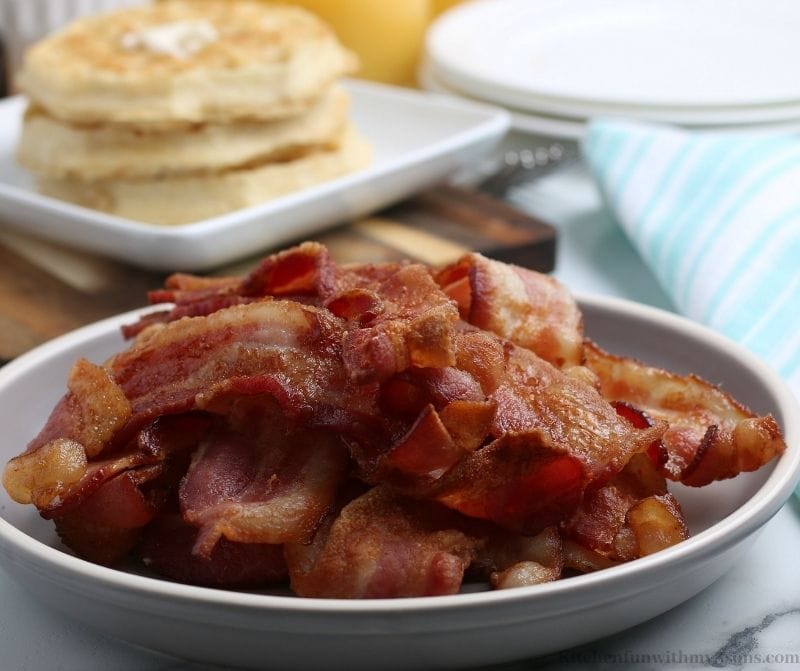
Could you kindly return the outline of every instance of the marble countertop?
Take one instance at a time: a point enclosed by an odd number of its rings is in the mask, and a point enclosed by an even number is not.
[[[637,671],[672,669],[800,669],[800,572],[797,567],[800,556],[800,501],[793,497],[765,527],[755,543],[728,574],[695,597],[659,617],[617,635],[543,658],[496,667],[508,671],[531,669],[633,669]],[[670,302],[621,232],[605,212],[597,192],[579,164],[540,180],[514,193],[514,202],[557,226],[559,238],[555,276],[577,292],[598,293],[627,298],[671,310]],[[84,671],[92,668],[107,671],[199,671],[208,667],[140,649],[102,636],[41,605],[0,570],[0,646],[3,651],[0,668],[12,671]],[[509,142],[534,142],[534,138],[510,138]]]

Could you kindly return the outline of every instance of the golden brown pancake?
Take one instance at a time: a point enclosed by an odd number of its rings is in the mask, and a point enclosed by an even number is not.
[[[253,205],[312,186],[354,171],[367,165],[370,159],[370,145],[349,126],[335,148],[311,152],[290,160],[265,163],[257,166],[203,175],[176,176],[157,178],[84,181],[72,179],[39,179],[40,192],[60,199],[134,220],[166,225],[183,224],[208,218]]]
[[[23,91],[54,117],[73,122],[119,122],[164,125],[177,122],[217,123],[245,119],[274,119],[301,113],[337,78],[356,69],[356,57],[340,45],[332,29],[314,15],[298,7],[245,0],[172,0],[157,4],[120,10],[79,20],[36,44],[28,51],[17,82]]]
[[[347,121],[348,97],[341,88],[334,87],[301,115],[270,121],[244,121],[225,124],[199,123],[168,131],[145,129],[130,124],[88,123],[67,123],[50,116],[44,109],[34,104],[26,112],[17,153],[19,163],[34,173],[52,178],[74,178],[82,180],[149,177],[216,172],[235,167],[278,161],[335,145]]]

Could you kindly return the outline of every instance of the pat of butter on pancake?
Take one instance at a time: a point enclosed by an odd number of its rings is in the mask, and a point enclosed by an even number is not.
[[[172,56],[181,59],[186,59],[209,44],[217,40],[219,35],[215,27],[206,21],[191,21],[187,20],[167,23],[125,33],[121,39],[122,47],[129,50],[144,48],[154,53]]]

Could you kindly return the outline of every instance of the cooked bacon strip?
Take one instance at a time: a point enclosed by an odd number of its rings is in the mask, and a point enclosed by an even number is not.
[[[551,443],[543,431],[535,429],[531,431],[506,433],[489,445],[467,455],[437,482],[431,496],[441,503],[468,516],[492,521],[509,530],[527,534],[534,534],[558,522],[576,508],[590,479],[584,463],[565,449]]]
[[[335,294],[324,302],[324,307],[332,312],[336,316],[363,327],[375,320],[385,309],[382,299],[375,291],[361,287]]]
[[[443,446],[453,440],[462,447],[464,454],[476,450],[488,437],[499,438],[509,433],[541,432],[547,444],[580,461],[588,480],[608,479],[620,470],[633,454],[648,449],[665,429],[663,422],[637,428],[630,424],[592,387],[582,380],[563,373],[529,351],[502,340],[493,334],[468,330],[455,336],[457,366],[466,368],[426,369],[387,382],[382,389],[381,406],[399,416],[419,420],[427,402],[441,408],[438,417],[448,437],[439,437]],[[538,439],[531,442],[533,454],[539,446]],[[454,438],[461,431],[462,438]]]
[[[624,524],[627,512],[638,500],[632,493],[614,483],[610,483],[588,494],[577,511],[565,524],[566,534],[583,546],[608,556],[613,556],[615,538]]]
[[[633,427],[644,429],[654,426],[655,422],[649,415],[640,409],[633,406],[629,403],[622,401],[615,401],[611,403],[617,414],[629,421]],[[652,463],[660,468],[664,467],[668,460],[669,456],[664,445],[663,440],[660,438],[648,446],[647,453]],[[579,367],[588,372],[589,368]],[[570,371],[578,370],[578,368],[574,368]]]
[[[121,326],[124,338],[133,338],[151,325],[167,323],[188,316],[197,316],[206,315],[225,307],[251,301],[238,294],[242,282],[241,278],[226,277],[222,278],[209,278],[180,273],[176,273],[167,278],[164,288],[147,292],[148,299],[151,304],[174,303],[174,307],[148,313],[134,323]]]
[[[483,401],[486,397],[479,383],[467,372],[454,367],[424,368],[415,369],[409,372],[409,378],[421,387],[432,404],[439,409],[455,401]]]
[[[500,572],[493,573],[490,578],[490,584],[495,589],[505,589],[535,585],[557,580],[560,575],[560,568],[554,568],[546,566],[534,561],[522,561]]]
[[[551,278],[471,254],[438,273],[414,262],[337,267],[321,245],[308,243],[268,257],[247,278],[202,278],[176,273],[150,300],[174,303],[124,329],[136,338],[129,349],[99,366],[80,360],[70,375],[68,389],[40,433],[6,468],[3,481],[14,500],[34,503],[72,549],[96,562],[111,563],[126,555],[144,535],[141,554],[156,570],[176,579],[211,585],[253,585],[289,577],[296,592],[305,596],[365,598],[455,593],[467,569],[501,589],[557,579],[563,570],[593,570],[662,550],[688,534],[677,501],[668,493],[664,474],[695,486],[758,467],[785,449],[773,417],[757,418],[726,395],[694,377],[681,377],[607,354],[583,340],[581,316],[569,294]]]
[[[138,528],[127,528],[111,527],[93,522],[90,518],[84,517],[79,518],[69,514],[55,519],[56,530],[63,543],[81,557],[94,563],[106,566],[111,566],[120,562],[130,553],[139,541],[142,530]]]
[[[318,297],[328,295],[332,291],[336,269],[327,250],[323,245],[313,242],[305,242],[300,245],[266,257],[253,272],[242,281],[239,293],[244,296],[278,296],[282,297],[303,296]]]
[[[410,428],[380,459],[378,479],[408,486],[414,483],[423,487],[439,478],[469,453],[478,448],[488,436],[496,405],[490,401],[457,401],[447,405],[438,413],[431,404],[424,408]]]
[[[585,346],[587,365],[600,377],[602,394],[611,400],[624,401],[647,412],[651,417],[668,421],[670,427],[661,438],[670,458],[664,468],[666,476],[691,486],[703,486],[713,481],[733,477],[741,472],[755,470],[785,450],[785,443],[775,419],[770,415],[759,417],[718,388],[694,375],[681,376],[631,359],[612,355],[588,341]]]
[[[421,412],[411,430],[393,446],[384,459],[382,475],[414,497],[430,497],[466,515],[489,520],[515,532],[535,533],[567,516],[577,507],[588,485],[598,486],[615,476],[635,454],[646,451],[666,428],[663,422],[639,428],[627,421],[591,386],[578,377],[565,374],[530,351],[505,342],[505,369],[490,397],[485,398],[486,424],[476,426],[489,432],[476,434],[469,443],[456,442],[443,420],[431,405]],[[418,383],[419,398],[432,398],[440,402],[454,396],[482,397],[481,387],[470,374],[463,371],[451,378],[458,383],[430,386],[425,376],[410,375],[407,380]],[[489,436],[496,438],[494,442],[473,452]],[[474,338],[467,334],[467,343],[474,344]],[[456,337],[457,354],[462,338]],[[406,477],[394,477],[393,469]],[[441,379],[441,372],[431,379]]]
[[[565,535],[587,549],[616,560],[626,560],[637,557],[638,547],[630,547],[630,530],[626,528],[631,510],[645,499],[667,496],[667,485],[664,477],[646,453],[640,453],[633,456],[620,473],[606,485],[588,492],[579,507],[571,517],[563,522],[562,529]],[[679,521],[685,527],[682,516]]]
[[[182,273],[176,273],[167,278],[164,289],[149,292],[150,303],[161,303],[170,302],[183,305],[193,302],[234,295],[244,298],[318,296],[327,295],[332,291],[336,269],[326,248],[319,243],[307,242],[264,258],[260,264],[245,277],[203,277]]]
[[[161,473],[161,469],[156,465],[132,468],[122,471],[106,480],[94,492],[66,514],[78,513],[82,516],[96,523],[122,528],[139,528],[145,526],[153,517],[156,510],[140,489],[143,484],[154,479]]]
[[[556,580],[560,576],[563,562],[562,551],[562,540],[556,526],[549,526],[534,536],[513,535],[494,530],[483,531],[484,542],[470,568],[470,572],[488,579],[493,588],[498,589],[526,586]]]
[[[635,504],[628,512],[626,523],[631,529],[636,542],[637,556],[645,556],[669,547],[689,537],[688,528],[684,520],[679,504],[673,495],[669,494],[649,496]]]
[[[391,448],[382,456],[380,465],[381,477],[397,482],[425,484],[436,480],[467,454],[482,445],[489,435],[497,403],[486,398],[475,381],[468,375],[454,368],[439,369],[424,369],[401,378],[390,380],[385,387],[382,396],[382,405],[401,417],[413,420],[407,432],[392,444]],[[399,481],[394,475],[400,475]]]
[[[287,391],[287,401],[296,402],[295,412],[309,412],[318,405],[342,404],[341,393],[345,381],[336,345],[341,339],[341,323],[329,313],[288,301],[267,301],[232,307],[204,317],[169,323],[160,329],[143,332],[130,349],[114,357],[109,364],[117,384],[123,389],[132,406],[134,423],[144,424],[161,415],[188,411],[195,408],[197,396],[229,378],[268,373],[278,386]]]
[[[563,565],[562,546],[561,537],[555,527],[548,527],[535,536],[531,537],[522,536],[507,543],[499,549],[495,549],[495,559],[499,553],[501,559],[500,566],[507,566],[493,571],[488,580],[494,589],[509,589],[513,587],[526,587],[530,585],[538,585],[560,579]]]
[[[413,369],[384,381],[380,388],[382,407],[391,414],[411,420],[415,419],[429,403],[440,410],[456,401],[482,403],[486,402],[486,396],[477,380],[469,373],[453,366],[445,368],[429,368]]]
[[[34,450],[23,454],[11,460],[4,471],[3,483],[10,496],[18,502],[35,504],[44,518],[51,518],[79,505],[93,494],[111,478],[131,468],[157,463],[160,459],[134,449],[105,459],[88,461],[81,444],[68,439],[58,438]]]
[[[508,344],[494,334],[469,327],[465,328],[463,323],[460,331],[456,337],[456,367],[460,370],[469,374],[474,380],[478,382],[484,394],[489,397],[506,379],[507,355]]]
[[[133,410],[132,425],[142,427],[158,416],[205,409],[220,395],[269,394],[279,402],[281,409],[291,420],[308,426],[338,430],[359,441],[359,465],[367,472],[373,471],[377,458],[392,445],[378,407],[377,387],[352,382],[342,360],[343,322],[324,310],[287,301],[270,300],[225,309],[202,318],[172,322],[158,329],[143,332],[128,351],[114,357],[110,364],[116,380],[130,400]]]
[[[68,488],[82,479],[87,472],[87,458],[83,446],[78,442],[65,438],[57,438],[32,451],[28,451],[10,460],[5,468],[3,476],[3,484],[10,497],[16,502],[26,504],[32,503],[40,509],[45,508],[53,501],[59,499]]]
[[[89,461],[81,444],[67,438],[59,438],[11,460],[4,474],[4,485],[14,500],[26,503],[33,502],[45,518],[60,516],[90,499],[111,480],[119,480],[118,476],[134,469],[145,472],[142,467],[155,466],[161,471],[165,465],[165,461],[176,452],[186,452],[195,447],[209,426],[209,419],[199,414],[160,418],[140,432],[137,443],[129,445],[126,450],[103,459],[95,457]],[[154,478],[155,471],[149,468],[145,470]],[[138,477],[136,483],[145,481]]]
[[[661,456],[662,441],[657,441],[645,452],[635,454],[616,477],[607,485],[589,492],[574,515],[561,526],[572,541],[564,565],[584,572],[608,566],[609,562],[628,561],[670,546],[688,537],[688,529],[677,501],[667,491],[666,481],[661,471],[664,461]],[[616,410],[636,426],[645,427],[652,423],[650,419],[626,404],[617,403]]]
[[[346,473],[346,453],[338,436],[327,432],[292,431],[278,423],[266,434],[251,436],[221,428],[210,434],[200,445],[194,454],[191,465],[180,487],[180,502],[184,519],[200,529],[192,552],[207,559],[222,536],[235,542],[276,544],[308,542],[331,504]]]
[[[451,365],[453,361],[451,331],[459,316],[455,306],[433,280],[429,268],[416,264],[390,264],[338,269],[332,262],[326,249],[317,243],[304,243],[299,246],[268,257],[247,277],[238,281],[233,278],[223,278],[207,281],[187,275],[174,275],[168,280],[166,289],[150,293],[151,302],[176,302],[174,309],[143,317],[139,323],[124,328],[126,336],[136,335],[153,323],[167,323],[186,316],[210,315],[220,309],[272,297],[290,298],[312,305],[327,307],[332,313],[345,319],[354,319],[343,340],[343,358],[352,378],[361,381],[383,379],[412,366],[418,367]]]
[[[585,573],[612,567],[618,565],[619,561],[611,559],[607,556],[586,547],[569,538],[564,538],[562,544],[563,568],[569,570]]]
[[[186,583],[218,587],[252,587],[282,582],[286,579],[288,574],[282,546],[256,543],[237,543],[221,538],[207,559],[191,553],[197,539],[198,529],[184,522],[179,514],[166,514],[159,517],[148,527],[138,552],[146,566],[160,574],[174,580]]]
[[[606,564],[598,557],[605,557],[613,561],[628,561],[670,546],[688,537],[688,529],[677,501],[667,491],[666,481],[661,471],[663,461],[652,457],[652,446],[648,452],[634,455],[619,474],[607,485],[589,492],[574,515],[562,525],[563,532],[574,541],[570,554],[569,565],[580,570],[593,570]],[[617,405],[617,411],[639,426],[646,426],[651,420],[627,405]]]
[[[507,358],[506,378],[489,397],[498,402],[492,433],[498,437],[511,433],[539,430],[545,432],[551,445],[566,452],[582,462],[592,480],[607,480],[622,469],[632,455],[645,450],[664,432],[666,426],[663,422],[644,429],[635,428],[617,413],[613,407],[592,387],[576,377],[564,374],[526,349],[511,346]]]
[[[343,360],[352,378],[360,382],[384,379],[412,367],[441,368],[455,364],[452,335],[459,318],[456,307],[434,282],[428,269],[420,265],[412,264],[403,266],[386,278],[366,288],[374,290],[382,299],[382,306],[373,308],[375,316],[366,323],[346,332],[343,342]],[[338,300],[331,296],[330,301]]]
[[[456,444],[433,405],[428,405],[422,412],[407,434],[394,444],[382,459],[384,468],[398,471],[404,475],[410,475],[425,480],[436,480],[460,460],[466,454],[461,446]]]
[[[93,493],[78,504],[53,517],[57,531],[64,543],[84,557],[101,564],[110,565],[125,557],[132,549],[140,537],[141,529],[153,519],[155,508],[142,492],[140,487],[160,474],[158,465],[123,471],[104,481]]]
[[[204,316],[228,307],[246,304],[254,300],[235,295],[228,296],[216,296],[198,300],[193,300],[177,305],[171,309],[149,313],[141,317],[138,322],[122,326],[122,333],[125,338],[134,338],[147,328],[157,324],[165,324],[186,317]]]
[[[241,278],[205,278],[179,273],[167,278],[164,288],[148,292],[148,299],[151,304],[168,303],[174,303],[178,305],[188,305],[196,302],[200,303],[217,299],[222,299],[238,294],[241,284]]]
[[[441,420],[449,435],[459,449],[466,453],[478,449],[485,441],[489,435],[496,411],[496,403],[491,400],[480,401],[462,400],[454,400],[443,408],[439,414]]]
[[[338,268],[332,263],[326,249],[317,243],[305,243],[300,246],[269,257],[232,291],[244,299],[256,297],[290,297],[311,304],[325,307],[337,316],[352,322],[345,338],[343,356],[353,378],[363,381],[375,378],[381,379],[412,366],[440,366],[452,363],[450,332],[458,318],[457,311],[447,296],[440,291],[427,268],[417,264],[391,264]],[[160,294],[161,299],[181,299],[174,294]]]
[[[182,273],[175,273],[167,278],[164,288],[148,292],[148,299],[151,304],[174,303],[174,307],[144,315],[135,323],[121,327],[124,337],[133,338],[151,325],[168,323],[186,317],[209,315],[221,309],[275,297],[291,298],[314,304],[321,304],[321,296],[330,294],[333,289],[333,280],[336,269],[326,249],[321,244],[309,242],[267,257],[247,277],[203,277]]]
[[[143,331],[151,326],[167,323],[174,320],[171,310],[160,310],[149,312],[142,316],[136,322],[122,325],[120,330],[122,335],[125,339],[131,339],[136,337]]]
[[[441,270],[436,277],[439,284],[458,304],[463,318],[471,324],[494,333],[534,352],[557,367],[566,367],[582,363],[583,326],[581,313],[568,291],[552,277],[524,268],[488,259],[479,254],[472,253],[464,256],[457,262]]]
[[[459,520],[453,513],[433,503],[406,499],[381,486],[373,488],[344,507],[328,527],[321,529],[311,546],[287,545],[286,552],[292,589],[300,596],[331,598],[377,598],[423,596],[450,594],[459,591],[465,570],[474,555],[477,541],[458,530]]]
[[[69,439],[81,444],[89,457],[94,457],[102,451],[108,441],[127,421],[131,415],[131,407],[123,391],[115,382],[107,369],[81,358],[75,363],[70,372],[67,384],[67,391],[51,414],[45,426],[39,434],[28,446],[28,452],[33,451],[55,439]]]
[[[88,462],[86,469],[82,476],[76,481],[59,483],[54,496],[48,502],[38,501],[37,506],[41,515],[46,518],[58,516],[80,505],[93,495],[112,478],[131,469],[147,466],[160,467],[161,458],[146,454],[134,448],[126,452],[104,459]],[[147,470],[149,474],[154,475],[155,471]]]
[[[194,449],[211,428],[212,418],[203,413],[187,413],[176,415],[161,416],[139,432],[137,439],[139,451],[158,459],[162,460],[177,453],[183,453]]]

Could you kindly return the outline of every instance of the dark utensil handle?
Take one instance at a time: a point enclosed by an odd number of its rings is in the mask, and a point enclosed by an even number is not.
[[[0,33],[0,97],[4,97],[9,94],[8,87],[8,80],[6,50],[3,37]]]

